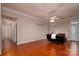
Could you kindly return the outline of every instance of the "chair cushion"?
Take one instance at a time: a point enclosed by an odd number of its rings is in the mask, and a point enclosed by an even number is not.
[[[51,34],[51,38],[54,39],[56,39],[56,34]]]

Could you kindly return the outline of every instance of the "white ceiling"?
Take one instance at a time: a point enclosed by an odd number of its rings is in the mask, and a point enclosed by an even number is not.
[[[77,3],[69,3],[71,4],[67,3],[19,3],[13,4],[15,3],[12,3],[8,4],[3,4],[3,6],[13,9],[17,11],[25,13],[35,17],[37,17],[43,20],[47,20],[46,21],[50,20],[51,15],[52,16],[56,16],[60,18],[60,20],[64,19],[75,16],[79,16],[79,4]]]

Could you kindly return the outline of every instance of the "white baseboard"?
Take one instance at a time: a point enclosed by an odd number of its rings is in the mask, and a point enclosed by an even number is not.
[[[30,41],[18,42],[17,41],[17,45],[18,45],[31,42],[35,41],[39,41],[37,40],[30,40]],[[41,40],[43,39],[38,39]]]

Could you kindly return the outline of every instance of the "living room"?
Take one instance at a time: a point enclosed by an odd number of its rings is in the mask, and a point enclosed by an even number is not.
[[[2,3],[1,6],[1,14],[3,22],[2,31],[2,40],[4,45],[2,55],[7,56],[7,55],[12,56],[10,55],[14,56],[18,55],[16,56],[75,56],[73,55],[79,56],[79,26],[79,6],[78,8],[79,4],[77,3],[70,3],[72,4],[68,3],[36,3],[38,4],[32,3],[18,3],[20,4],[16,3]],[[50,37],[47,37],[47,34],[50,34]],[[65,34],[64,38],[63,40],[63,35],[60,34]],[[56,37],[58,37],[57,41],[55,41],[56,39]],[[53,38],[50,40],[48,39]]]

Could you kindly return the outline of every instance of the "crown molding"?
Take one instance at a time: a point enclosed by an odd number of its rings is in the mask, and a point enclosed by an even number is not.
[[[27,14],[14,10],[10,8],[4,7],[2,7],[2,11],[9,12],[20,15],[30,17],[36,20],[39,20],[40,22],[40,18]]]

